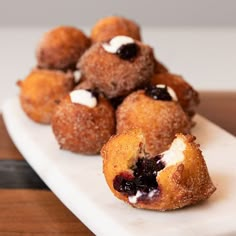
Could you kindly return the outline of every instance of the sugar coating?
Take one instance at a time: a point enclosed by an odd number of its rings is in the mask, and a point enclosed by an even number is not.
[[[142,130],[145,136],[146,140],[146,150],[151,156],[155,156],[166,150],[171,143],[174,139],[176,133],[188,133],[191,125],[187,116],[182,109],[178,103],[174,101],[167,101],[155,100],[145,95],[144,90],[140,90],[132,93],[124,99],[123,103],[119,106],[116,112],[117,122],[117,132],[120,133],[129,130],[133,128],[138,128]]]
[[[49,124],[53,113],[57,105],[63,97],[71,91],[74,85],[73,76],[69,76],[71,75],[58,70],[33,69],[30,73],[24,80],[19,82],[20,88],[20,99],[21,105],[26,114],[32,119],[36,122],[47,124]]]
[[[124,35],[129,36],[137,40],[141,41],[140,29],[137,23],[129,19],[123,17],[117,16],[109,16],[99,20],[94,26],[91,31],[91,39],[93,43],[99,42],[103,42],[107,41],[116,36],[120,35]]]
[[[79,104],[75,104],[71,102],[69,94],[61,102],[57,107],[52,119],[52,128],[56,138],[61,148],[75,152],[85,154],[97,154],[101,148],[108,140],[115,130],[115,122],[114,111],[112,107],[108,101],[103,97],[99,97],[97,105],[92,109],[86,106]]]
[[[64,26],[61,26],[54,28],[44,34],[39,43],[36,50],[37,63],[40,68],[66,70],[71,68],[74,69],[76,64],[78,60],[85,51],[90,45],[90,40],[81,30],[74,27]]]
[[[198,144],[194,142],[195,138],[190,135],[177,134],[175,138],[179,140],[173,143],[172,150],[174,153],[174,148],[178,152],[184,149],[184,160],[161,170],[158,174],[156,180],[158,184],[158,190],[151,192],[147,195],[148,199],[142,200],[142,196],[137,192],[134,196],[130,197],[122,193],[115,190],[113,184],[114,178],[121,173],[132,173],[130,168],[136,161],[140,153],[146,153],[148,159],[151,155],[147,154],[145,138],[143,136],[143,132],[139,129],[128,129],[130,130],[114,136],[106,143],[101,152],[103,159],[103,172],[110,188],[116,197],[130,204],[134,207],[148,209],[158,210],[163,211],[177,209],[189,205],[195,204],[210,197],[211,195],[216,189],[210,178],[206,165]],[[144,144],[140,148],[140,143]]]
[[[70,93],[70,98],[72,103],[84,105],[91,108],[95,107],[97,104],[97,100],[90,91],[85,90],[81,89],[77,89],[79,90],[75,90],[71,92]]]
[[[131,37],[120,35],[122,36],[117,36],[112,39],[109,43],[103,43],[102,45],[105,51],[109,52],[110,53],[116,53],[119,48],[123,45],[130,44],[130,43],[134,43],[134,39],[131,38]]]
[[[154,72],[154,63],[153,50],[147,45],[141,43],[137,41],[135,42],[139,48],[138,54],[132,62],[125,60],[123,60],[118,56],[111,53],[107,53],[104,49],[101,43],[97,43],[91,46],[83,55],[79,61],[78,66],[83,74],[86,78],[92,84],[97,88],[99,92],[103,93],[106,97],[111,98],[128,95],[132,91],[139,87],[145,86],[150,80]]]

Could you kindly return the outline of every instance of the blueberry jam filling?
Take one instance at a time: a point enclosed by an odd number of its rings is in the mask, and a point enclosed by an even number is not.
[[[162,161],[161,160],[161,156],[157,156],[155,157],[150,159],[144,158],[139,158],[136,163],[131,169],[133,170],[133,174],[127,173],[129,172],[124,172],[116,176],[114,180],[113,181],[113,186],[115,190],[124,194],[128,196],[135,196],[138,191],[142,194],[141,195],[138,200],[147,200],[148,198],[148,194],[153,191],[158,191],[158,184],[156,180],[157,173],[165,167]]]
[[[130,44],[125,44],[120,47],[117,51],[116,53],[121,59],[126,60],[131,60],[135,58],[136,57],[138,53],[138,49],[139,49],[137,45],[138,44],[132,43],[128,43]]]
[[[164,87],[159,87],[151,85],[145,88],[145,94],[152,98],[156,100],[171,101],[172,101],[172,98],[169,93],[166,86]]]
[[[95,97],[98,101],[99,97],[99,92],[96,90],[86,89],[87,91],[91,93],[93,97]]]
[[[128,174],[130,173],[125,173],[125,172],[118,175],[116,176],[113,182],[113,187],[119,192],[125,193],[129,196],[135,195],[137,191],[137,190],[133,175]]]

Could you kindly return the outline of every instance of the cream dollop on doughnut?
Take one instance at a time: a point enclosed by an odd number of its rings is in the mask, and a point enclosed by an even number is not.
[[[110,53],[116,53],[121,46],[133,43],[135,42],[133,38],[126,36],[117,36],[113,38],[112,38],[109,43],[103,43],[102,45],[105,51],[109,52]]]
[[[92,94],[92,92],[86,90],[80,89],[76,90],[75,90],[71,92],[70,93],[70,98],[72,103],[74,103],[84,105],[91,108],[95,107],[97,105],[97,101],[96,97]]]

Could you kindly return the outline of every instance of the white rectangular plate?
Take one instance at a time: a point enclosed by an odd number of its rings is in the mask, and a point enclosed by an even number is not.
[[[210,199],[200,204],[179,210],[167,212],[159,212],[136,209],[126,204],[115,198],[108,188],[102,172],[102,160],[100,156],[85,156],[60,150],[54,137],[50,126],[37,124],[30,120],[23,112],[16,97],[5,103],[3,109],[4,119],[8,130],[14,142],[22,154],[29,163],[43,180],[65,205],[97,235],[143,235],[189,235],[236,235],[236,138],[197,114],[195,120],[197,124],[193,130],[193,134],[197,137],[197,140],[201,145],[209,171],[217,190]]]

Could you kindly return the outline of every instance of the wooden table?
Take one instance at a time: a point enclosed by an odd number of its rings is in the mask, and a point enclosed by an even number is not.
[[[92,235],[94,234],[76,218],[45,185],[25,161],[12,142],[6,130],[1,114],[0,115],[0,235],[8,235],[12,236],[25,235]],[[201,94],[202,102],[198,110],[199,112],[207,117],[236,136],[235,116],[236,112],[236,93],[202,92]]]
[[[31,168],[24,160],[24,159],[12,142],[7,132],[1,114],[0,116],[0,235],[8,235],[12,236],[25,235],[61,235],[65,236],[80,235],[93,235],[93,233],[75,217],[45,185]]]

